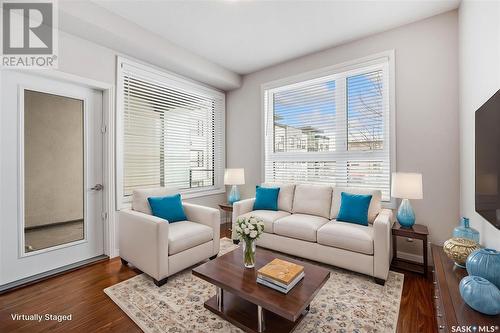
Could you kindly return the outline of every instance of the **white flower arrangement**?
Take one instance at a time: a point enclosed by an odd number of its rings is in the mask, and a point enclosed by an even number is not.
[[[264,228],[264,223],[260,218],[253,216],[243,218],[239,218],[236,222],[235,230],[237,235],[239,239],[246,242],[258,239],[263,232]]]

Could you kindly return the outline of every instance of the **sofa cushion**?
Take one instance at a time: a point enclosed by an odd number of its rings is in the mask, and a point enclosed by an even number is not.
[[[377,190],[358,188],[348,188],[335,187],[333,190],[332,202],[331,206],[330,219],[337,219],[340,208],[341,202],[341,193],[344,192],[354,194],[373,195],[369,206],[368,213],[368,219],[369,223],[373,223],[375,219],[381,210],[381,191]]]
[[[174,223],[169,225],[168,236],[168,249],[169,255],[172,255],[205,243],[213,239],[213,229],[203,224],[189,221],[183,221],[180,223]]]
[[[301,185],[296,185],[295,190],[293,204],[293,213],[307,214],[319,216],[329,219],[332,199],[332,187],[321,185],[311,185],[299,184]]]
[[[294,196],[295,184],[269,183],[264,183],[260,186],[265,187],[279,187],[280,189],[278,197],[278,210],[289,212],[292,213],[292,205]]]
[[[341,204],[339,212],[337,218],[338,221],[354,223],[366,226],[368,226],[368,212],[369,206],[373,195],[352,194],[343,192],[341,194]]]
[[[290,215],[290,213],[283,211],[258,210],[257,210],[238,216],[237,219],[242,218],[247,218],[251,216],[254,216],[262,219],[264,223],[264,232],[269,233],[273,233],[274,229],[273,225],[275,221],[279,219]]]
[[[187,218],[184,211],[182,203],[180,193],[172,196],[148,197],[148,201],[152,211],[152,215],[162,218],[166,220],[170,223],[174,223],[180,221],[186,220]]]
[[[255,202],[254,200],[253,210],[267,210],[278,211],[278,196],[280,191],[280,187],[275,187],[271,188],[261,187],[257,185],[256,188]]]
[[[316,234],[318,229],[329,221],[327,219],[319,216],[302,214],[294,214],[289,216],[281,218],[274,222],[274,233],[279,235],[313,242],[317,242],[317,236]]]
[[[339,248],[355,252],[371,255],[374,253],[373,248],[373,226],[364,226],[346,222],[334,221],[330,221],[317,230],[317,243],[324,245]]]
[[[148,197],[156,197],[161,196],[172,195],[176,193],[176,190],[167,189],[164,187],[160,187],[156,188],[146,189],[141,189],[133,190],[132,199],[132,210],[147,214],[152,216],[152,212],[148,201]]]

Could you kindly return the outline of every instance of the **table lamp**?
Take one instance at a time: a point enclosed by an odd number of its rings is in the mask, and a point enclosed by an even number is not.
[[[422,174],[416,173],[398,173],[392,173],[391,196],[394,197],[403,199],[399,207],[397,214],[397,220],[402,227],[411,228],[415,222],[415,214],[411,205],[409,199],[422,199],[423,197]]]
[[[240,200],[240,196],[239,191],[237,185],[242,185],[245,183],[244,174],[244,168],[234,168],[230,169],[226,169],[224,176],[224,185],[232,185],[231,191],[228,196],[228,201],[231,205],[235,202]]]

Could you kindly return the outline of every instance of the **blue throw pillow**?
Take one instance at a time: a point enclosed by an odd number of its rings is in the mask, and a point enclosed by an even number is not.
[[[337,217],[337,221],[348,222],[368,226],[368,214],[369,206],[373,195],[349,194],[351,193],[341,192],[341,203],[339,212]]]
[[[264,187],[256,186],[256,190],[255,201],[253,206],[253,210],[269,210],[278,211],[278,197],[280,188],[268,188]]]
[[[172,196],[156,197],[149,197],[148,201],[152,211],[152,215],[161,218],[168,220],[169,223],[180,221],[187,220],[187,218],[184,212],[182,205],[181,197],[180,193]]]

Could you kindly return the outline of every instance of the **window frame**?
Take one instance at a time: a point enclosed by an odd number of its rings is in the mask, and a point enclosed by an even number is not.
[[[347,150],[348,136],[339,132],[339,136],[345,136],[346,140],[336,140],[337,145],[339,141],[344,146],[342,150],[325,152],[292,152],[288,153],[282,152],[269,152],[270,160],[286,161],[323,162],[333,161],[338,162],[346,162],[358,156],[365,158],[369,154],[375,158],[385,155],[389,150],[389,161],[390,165],[389,178],[390,183],[392,174],[396,170],[395,91],[395,71],[394,50],[389,50],[361,58],[326,67],[266,83],[261,85],[261,114],[262,118],[261,127],[261,180],[265,182],[266,160],[266,153],[268,149],[266,139],[267,135],[273,137],[274,126],[271,122],[272,117],[268,117],[267,110],[273,110],[273,99],[270,94],[300,86],[307,82],[319,82],[342,78],[344,79],[335,82],[337,90],[346,91],[347,77],[381,69],[387,75],[386,82],[388,89],[384,90],[384,97],[389,107],[389,117],[384,119],[384,140],[388,137],[388,142],[382,150],[363,151]],[[337,128],[347,133],[347,98],[337,95],[338,100],[345,101],[345,103],[336,103],[336,110]],[[396,208],[396,200],[390,195],[390,200],[381,202],[384,208]]]
[[[123,191],[124,179],[124,116],[125,112],[124,105],[124,81],[123,70],[124,66],[136,68],[143,75],[147,73],[149,79],[153,81],[162,81],[170,84],[174,84],[177,89],[190,93],[221,99],[222,107],[214,113],[216,128],[214,131],[214,147],[216,158],[214,158],[214,185],[209,187],[184,189],[178,191],[182,196],[183,199],[193,198],[225,193],[224,177],[225,161],[225,124],[226,102],[225,93],[202,83],[181,76],[145,63],[144,63],[117,55],[116,68],[116,180],[115,188],[116,196],[116,209],[131,208],[131,196],[126,198]],[[218,161],[221,165],[216,165]]]

